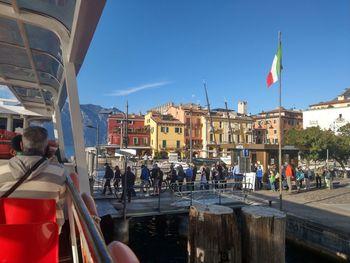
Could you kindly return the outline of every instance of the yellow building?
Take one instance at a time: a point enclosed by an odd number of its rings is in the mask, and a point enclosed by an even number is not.
[[[211,111],[211,116],[206,115],[202,116],[202,134],[203,148],[201,156],[206,158],[211,157],[224,157],[229,156],[232,150],[238,149],[245,144],[251,144],[253,140],[252,134],[253,122],[253,118],[245,114],[237,113],[233,111],[229,111],[229,116],[227,116],[227,111],[224,109],[215,109]],[[211,122],[214,129],[214,131],[211,126]]]
[[[184,141],[184,127],[185,125],[178,120],[174,118],[170,115],[163,115],[157,112],[149,112],[145,117],[145,126],[149,126],[150,130],[150,145],[152,152],[152,157],[159,156],[165,158],[171,153],[177,152],[179,155],[179,157],[182,157],[185,144]]]

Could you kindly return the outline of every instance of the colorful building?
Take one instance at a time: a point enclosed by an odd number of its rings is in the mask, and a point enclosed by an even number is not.
[[[280,110],[276,109],[271,111],[259,113],[258,115],[254,116],[254,140],[256,144],[278,144],[279,140],[279,111]],[[297,129],[303,129],[303,115],[301,111],[295,110],[287,110],[281,107],[281,124],[282,138],[287,131],[294,128]],[[283,138],[282,141],[283,144]]]
[[[128,148],[135,149],[137,153],[137,155],[142,156],[146,153],[150,154],[150,133],[148,127],[144,126],[145,120],[144,115],[128,114],[128,131],[127,144]],[[125,147],[125,141],[121,141],[124,136],[123,133],[125,133],[125,126],[122,125],[123,121],[125,125],[125,113],[116,113],[118,114],[109,115],[108,120],[108,148],[110,153],[114,149],[120,149],[121,143],[123,143],[122,147]]]
[[[211,116],[207,115],[202,116],[202,135],[203,145],[201,157],[207,158],[210,157],[223,157],[230,156],[235,149],[240,149],[243,144],[252,144],[252,138],[253,118],[243,113],[238,113],[232,110],[220,109],[213,109],[211,112]]]
[[[185,125],[184,130],[185,150],[185,154],[188,158],[190,147],[190,142],[192,139],[192,152],[193,156],[200,156],[200,152],[202,151],[203,145],[202,126],[202,122],[201,117],[207,114],[207,110],[203,108],[199,105],[193,104],[181,104],[176,106],[175,105],[168,107],[167,113],[171,115],[176,119],[177,119]]]
[[[152,152],[152,157],[158,156],[166,158],[169,153],[177,152],[179,155],[179,157],[183,157],[183,152],[185,144],[184,141],[184,131],[185,125],[171,115],[167,114],[164,115],[157,112],[151,111],[145,117],[144,125],[149,128],[150,134],[150,145]]]

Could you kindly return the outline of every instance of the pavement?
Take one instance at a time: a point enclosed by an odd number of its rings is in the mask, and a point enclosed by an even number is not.
[[[171,214],[188,213],[188,209],[191,204],[199,203],[202,204],[216,204],[220,203],[223,205],[231,207],[240,207],[244,205],[244,197],[241,195],[233,195],[227,191],[225,195],[219,196],[217,192],[213,191],[200,191],[192,192],[192,196],[190,192],[177,193],[175,194],[169,191],[167,191],[158,196],[150,196],[144,197],[142,193],[137,192],[137,197],[133,197],[130,203],[126,203],[126,211],[127,217],[139,217],[164,214]],[[99,191],[95,191],[94,196],[98,213],[101,216],[109,214],[113,217],[119,218],[123,217],[123,203],[113,195],[102,195]],[[191,196],[193,201],[191,203]]]
[[[334,180],[334,190],[324,189],[316,189],[313,184],[311,190],[307,191],[304,189],[298,193],[295,189],[291,194],[284,190],[282,193],[282,210],[289,214],[323,225],[327,227],[335,229],[345,234],[350,236],[350,179],[344,179],[342,178]],[[251,193],[248,197],[248,202],[252,203],[268,205],[268,201],[272,200],[272,207],[279,209],[280,205],[279,198],[279,192],[273,192],[269,190],[259,190]]]

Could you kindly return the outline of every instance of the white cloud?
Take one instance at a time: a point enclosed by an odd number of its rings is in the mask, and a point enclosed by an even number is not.
[[[120,89],[108,95],[112,96],[126,96],[133,93],[143,90],[147,89],[156,88],[170,84],[172,82],[165,81],[163,82],[158,82],[146,84],[143,84],[135,87],[131,87],[126,89]]]

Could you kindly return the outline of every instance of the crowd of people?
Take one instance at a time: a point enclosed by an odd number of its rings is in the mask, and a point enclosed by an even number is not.
[[[282,180],[282,190],[286,190],[291,193],[294,185],[298,193],[302,190],[309,191],[311,188],[311,182],[315,181],[315,188],[322,188],[322,180],[324,186],[329,189],[333,189],[333,178],[335,177],[334,172],[326,167],[322,169],[317,170],[316,172],[309,167],[304,168],[301,166],[294,167],[291,163],[286,163],[281,166],[281,176],[276,165],[269,165],[265,174],[263,170],[263,166],[259,164],[255,164],[252,169],[256,175],[256,190],[260,190],[264,188],[273,191],[279,190],[280,184],[280,180]]]
[[[146,197],[159,195],[161,191],[163,182],[166,181],[168,186],[174,191],[208,190],[210,187],[215,188],[221,188],[226,187],[226,182],[234,182],[236,189],[242,189],[243,178],[244,174],[240,173],[239,165],[237,163],[232,166],[228,166],[223,162],[218,162],[211,165],[204,164],[198,168],[195,164],[189,163],[185,169],[181,164],[170,164],[170,168],[161,168],[155,163],[150,168],[143,164],[141,166],[139,181],[140,193]],[[263,166],[258,162],[251,166],[251,172],[255,173],[255,186],[250,189],[278,191],[280,186],[280,180],[282,180],[282,189],[291,192],[295,187],[298,193],[302,190],[307,191],[311,189],[311,182],[315,181],[315,187],[318,188],[326,187],[332,189],[333,185],[332,181],[335,173],[329,169],[325,168],[316,172],[308,167],[303,169],[301,166],[295,167],[290,163],[286,163],[281,166],[282,175],[276,165],[269,165],[265,172]],[[125,183],[125,175],[121,171],[119,166],[115,166],[114,171],[106,162],[105,167],[105,180],[103,194],[109,189],[111,195],[112,193],[111,183],[117,192],[122,192],[122,198],[119,200],[123,200],[125,186],[129,203],[132,196],[136,196],[135,187],[136,177],[130,166],[127,167],[126,184]]]
[[[114,174],[109,164],[105,163],[105,173],[104,178],[105,180],[102,194],[105,194],[109,188],[109,194],[113,194],[112,185],[113,185],[116,192],[122,192],[122,198],[124,195],[124,188],[126,188],[129,203],[132,196],[136,196],[135,190],[136,186],[140,188],[140,193],[144,196],[158,196],[162,189],[162,184],[166,181],[167,186],[174,191],[183,192],[181,191],[208,190],[212,184],[212,188],[223,188],[225,184],[232,174],[232,169],[222,162],[218,162],[210,166],[205,163],[198,169],[197,165],[188,162],[186,169],[180,164],[175,165],[171,162],[170,167],[162,168],[155,163],[149,168],[144,164],[141,165],[139,180],[139,185],[135,186],[136,177],[130,166],[127,167],[126,182],[126,186],[124,180],[125,176],[117,165],[114,169]],[[195,187],[198,183],[199,187]]]

